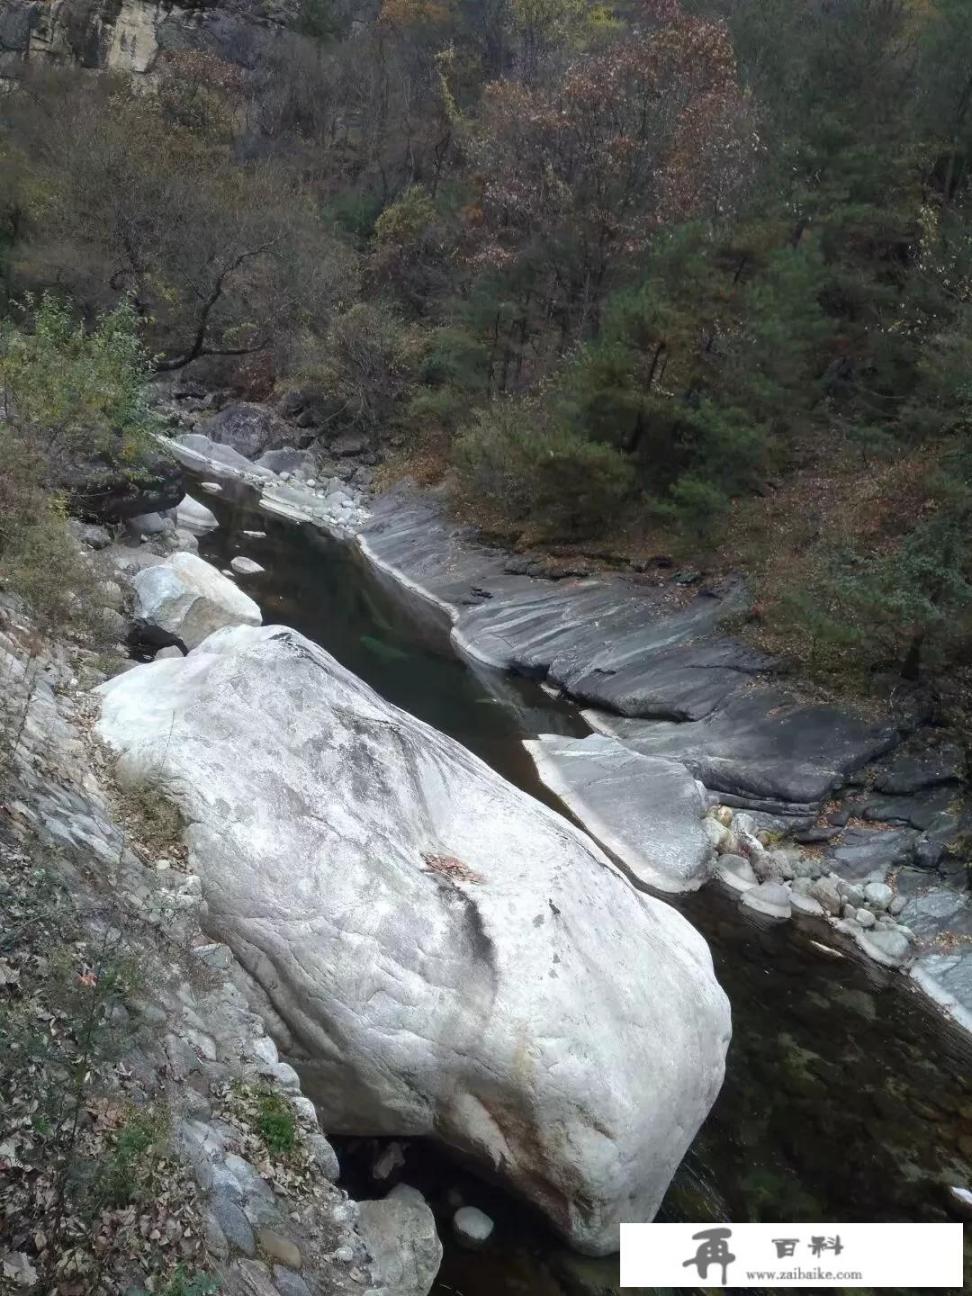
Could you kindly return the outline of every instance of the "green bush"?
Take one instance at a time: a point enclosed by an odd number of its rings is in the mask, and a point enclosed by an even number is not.
[[[25,304],[33,311],[31,328],[5,321],[0,327],[0,561],[0,584],[27,600],[39,621],[49,629],[71,626],[91,633],[100,631],[96,568],[76,547],[66,529],[66,504],[56,489],[65,465],[89,458],[112,459],[134,477],[138,475],[155,423],[147,396],[148,362],[140,342],[135,314],[126,303],[104,316],[89,333],[65,304],[48,295]]]
[[[670,519],[688,536],[699,543],[706,544],[713,542],[721,532],[727,517],[729,506],[728,496],[712,482],[698,476],[686,475],[679,479],[671,489],[667,499],[658,504],[655,511],[661,516]]]
[[[158,426],[149,404],[148,385],[151,367],[140,339],[137,316],[127,301],[101,317],[90,332],[68,304],[47,293],[37,302],[28,297],[24,303],[32,320],[32,327],[20,327],[9,321],[0,326],[0,392],[4,419],[39,456],[50,474],[61,460],[80,454],[104,453],[136,470],[144,453],[150,448],[149,434]]]
[[[632,468],[617,450],[604,444],[588,441],[563,426],[545,422],[539,408],[528,401],[497,401],[474,415],[472,421],[457,437],[452,456],[461,492],[472,508],[484,508],[490,519],[517,531],[529,530],[549,538],[582,539],[614,524],[618,511],[633,490]]]
[[[164,1155],[168,1123],[167,1113],[155,1108],[149,1107],[133,1111],[115,1136],[114,1143],[105,1165],[100,1185],[100,1196],[106,1204],[119,1208],[144,1199],[155,1185],[161,1160]]]
[[[272,1155],[285,1156],[293,1150],[296,1142],[296,1121],[293,1111],[287,1102],[279,1095],[268,1090],[258,1097],[257,1128]]]
[[[299,375],[308,386],[320,388],[333,406],[333,426],[346,427],[370,436],[385,433],[398,416],[400,403],[407,392],[416,362],[416,339],[412,332],[388,305],[359,302],[335,317],[329,328],[323,349],[313,348]]]

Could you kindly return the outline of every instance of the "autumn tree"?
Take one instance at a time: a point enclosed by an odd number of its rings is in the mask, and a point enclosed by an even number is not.
[[[482,176],[476,256],[482,263],[519,269],[523,277],[522,293],[535,311],[558,322],[560,349],[596,330],[603,298],[624,270],[636,265],[665,223],[689,218],[725,218],[749,171],[753,149],[750,116],[739,88],[731,45],[724,25],[679,14],[669,24],[613,42],[608,49],[576,57],[561,86],[534,88],[503,79],[486,88],[480,126],[471,147]]]
[[[57,131],[43,130],[43,119],[33,121],[35,255],[81,300],[99,308],[127,295],[147,328],[151,346],[162,353],[157,367],[172,370],[208,356],[237,356],[286,347],[286,338],[312,319],[324,316],[348,266],[347,258],[325,235],[298,186],[272,161],[244,164],[237,161],[221,127],[209,131],[199,119],[182,120],[164,97],[134,93],[125,85],[76,85]],[[192,104],[201,102],[194,88]]]

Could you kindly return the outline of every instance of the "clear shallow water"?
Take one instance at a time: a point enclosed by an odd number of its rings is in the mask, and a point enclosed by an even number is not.
[[[734,1030],[723,1091],[670,1189],[660,1218],[798,1221],[961,1219],[947,1193],[948,1185],[972,1187],[972,1042],[937,1016],[907,980],[834,948],[835,935],[824,924],[815,930],[753,917],[713,887],[674,902],[710,941],[717,973],[732,1002]],[[224,496],[207,499],[223,526],[200,543],[202,554],[222,567],[238,552],[262,562],[266,573],[239,580],[263,608],[265,621],[291,625],[321,644],[389,700],[457,738],[512,781],[553,805],[559,804],[540,787],[520,739],[536,732],[588,732],[572,708],[551,700],[534,684],[468,666],[450,651],[446,629],[374,574],[352,548],[255,509],[251,494],[227,486]],[[443,1160],[434,1150],[411,1145],[407,1175],[445,1212],[450,1188],[497,1219],[496,1244],[489,1253],[472,1256],[449,1247],[434,1296],[555,1296],[613,1288],[614,1263],[569,1257],[532,1213]],[[373,1148],[348,1141],[342,1152],[359,1191]],[[266,539],[246,538],[243,529],[266,531]]]

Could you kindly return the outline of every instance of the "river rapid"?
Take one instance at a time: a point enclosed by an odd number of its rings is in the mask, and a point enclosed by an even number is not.
[[[944,1020],[905,977],[860,960],[826,925],[779,923],[744,910],[712,884],[693,896],[666,896],[709,940],[718,976],[732,1003],[733,1035],[722,1094],[672,1183],[659,1218],[678,1220],[854,1221],[959,1220],[964,1216],[948,1188],[972,1186],[972,1039]],[[564,813],[563,807],[540,786],[521,740],[546,731],[582,735],[589,730],[573,707],[548,697],[538,685],[460,661],[450,646],[446,625],[371,568],[353,545],[260,511],[252,492],[227,481],[222,496],[206,499],[222,525],[200,542],[200,554],[222,568],[238,553],[256,559],[266,571],[239,581],[262,608],[265,623],[287,623],[320,644],[390,701],[456,738],[510,780]],[[615,1291],[616,1263],[570,1256],[531,1213],[426,1147],[407,1146],[404,1178],[422,1189],[438,1212],[446,1254],[434,1296],[564,1296]],[[447,1219],[459,1196],[491,1213],[498,1224],[490,1250],[473,1256],[450,1244]],[[339,1147],[347,1179],[365,1196],[375,1149],[370,1140],[348,1140]]]

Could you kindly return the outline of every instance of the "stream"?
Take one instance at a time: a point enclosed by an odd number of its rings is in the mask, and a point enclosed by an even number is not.
[[[712,885],[691,896],[667,897],[707,938],[733,1013],[733,1035],[722,1092],[669,1189],[659,1219],[801,1221],[926,1221],[963,1219],[949,1186],[972,1187],[972,1040],[942,1018],[907,978],[862,961],[826,926],[775,922],[742,909],[734,899]],[[258,560],[267,570],[238,582],[261,605],[265,623],[284,622],[316,641],[386,698],[460,741],[512,782],[564,813],[563,808],[539,783],[520,740],[541,732],[588,733],[587,727],[573,707],[549,698],[538,685],[466,663],[455,654],[434,612],[375,573],[355,549],[315,530],[260,512],[252,492],[227,481],[222,496],[204,497],[222,525],[200,541],[200,554],[222,568],[239,552]],[[446,1254],[433,1296],[569,1296],[612,1292],[617,1284],[616,1260],[588,1260],[568,1253],[532,1212],[455,1166],[434,1150],[408,1141],[405,1179],[423,1190],[438,1213]],[[447,1215],[459,1198],[490,1213],[498,1224],[489,1251],[471,1256],[450,1243]],[[352,1193],[381,1196],[381,1186],[362,1187],[375,1150],[370,1140],[346,1140],[337,1144]],[[264,531],[262,540],[242,535],[243,530]]]

